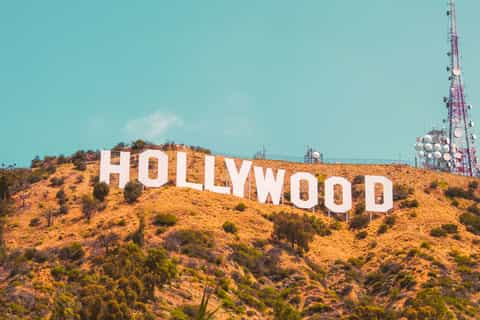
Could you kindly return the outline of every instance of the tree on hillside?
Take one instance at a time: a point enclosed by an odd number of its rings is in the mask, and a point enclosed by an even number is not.
[[[119,235],[113,232],[108,232],[110,233],[105,233],[100,235],[97,240],[100,245],[105,248],[105,252],[108,254],[110,252],[110,248],[116,245],[116,244],[120,238]]]
[[[90,221],[91,218],[96,209],[96,203],[94,199],[91,196],[85,195],[82,198],[82,212],[87,220],[88,221]]]
[[[56,212],[53,209],[49,208],[43,212],[43,215],[47,221],[47,227],[49,227],[53,225]]]
[[[109,185],[104,182],[96,182],[93,189],[93,196],[100,201],[104,201],[106,197],[109,193]]]
[[[126,184],[124,190],[124,197],[127,203],[132,203],[136,201],[141,195],[143,191],[143,186],[139,181],[135,180],[136,181],[131,181]]]
[[[273,215],[274,230],[272,235],[275,240],[287,240],[293,248],[297,247],[301,251],[309,251],[309,243],[314,239],[315,231],[312,225],[306,216],[300,216],[296,214],[281,212]]]
[[[145,242],[144,237],[145,223],[145,219],[143,214],[139,214],[139,226],[137,230],[132,234],[132,241],[136,244],[142,248]]]

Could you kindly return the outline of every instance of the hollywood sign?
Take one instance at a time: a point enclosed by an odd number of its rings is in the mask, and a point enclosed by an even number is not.
[[[240,198],[244,198],[245,185],[252,168],[252,161],[243,160],[238,169],[234,159],[224,158],[226,168],[228,172],[231,186],[223,186],[215,185],[215,156],[205,155],[204,168],[204,179],[203,184],[187,181],[187,154],[183,152],[176,152],[176,186],[208,191],[221,194],[232,194]],[[138,179],[145,187],[154,188],[161,187],[168,183],[168,155],[160,150],[147,150],[139,154],[138,163]],[[369,212],[387,212],[393,208],[393,188],[390,180],[382,176],[367,176],[365,178],[365,209]],[[319,200],[318,193],[318,180],[313,174],[306,172],[295,172],[290,177],[290,201],[294,206],[304,209],[311,209],[318,205]],[[264,168],[257,166],[253,167],[258,202],[266,203],[269,197],[274,205],[279,205],[284,187],[285,169],[278,169],[275,175],[271,168]],[[343,177],[329,177],[324,182],[324,204],[326,208],[335,213],[345,213],[352,209],[352,190],[351,183]],[[119,174],[119,187],[123,188],[130,179],[130,152],[120,152],[120,159],[119,164],[111,164],[111,151],[101,151],[100,170],[100,181],[110,184],[110,174]],[[149,176],[149,164],[152,160],[158,162],[157,171],[154,177]],[[376,203],[375,186],[382,186],[382,203]],[[335,186],[340,186],[342,191],[342,199],[340,204],[335,201]],[[301,199],[301,182],[307,183],[308,195],[307,199]]]

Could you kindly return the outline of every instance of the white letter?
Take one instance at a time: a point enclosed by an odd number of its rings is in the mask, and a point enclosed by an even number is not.
[[[243,198],[244,196],[245,183],[250,171],[252,163],[251,161],[242,161],[240,172],[238,172],[237,168],[233,159],[225,158],[225,162],[227,167],[231,182],[232,183],[233,195]]]
[[[266,170],[266,177],[263,173],[263,168],[254,166],[254,173],[256,182],[258,202],[265,203],[267,200],[268,194],[270,194],[273,205],[279,205],[284,181],[285,170],[279,168],[276,179],[273,175],[272,169],[268,168]]]
[[[351,183],[344,178],[340,177],[332,177],[325,180],[325,206],[330,210],[335,213],[344,213],[349,211],[352,207]],[[335,185],[340,185],[342,188],[342,203],[343,204],[339,205],[335,203],[334,194],[334,189]]]
[[[393,187],[392,182],[388,179],[382,176],[365,176],[365,197],[366,211],[375,212],[387,212],[393,208]],[[383,204],[377,204],[375,197],[375,184],[379,184],[383,185]]]
[[[177,174],[176,183],[177,187],[186,187],[202,191],[204,189],[203,188],[202,184],[187,182],[187,176],[186,172],[187,168],[187,162],[186,153],[184,152],[177,152]]]
[[[303,172],[299,172],[291,176],[290,180],[290,185],[291,201],[296,207],[304,209],[310,209],[318,204],[318,180],[312,174]],[[302,200],[300,196],[300,184],[301,180],[307,181],[308,185],[308,200]]]
[[[211,191],[216,193],[225,194],[230,194],[230,187],[215,186],[215,157],[210,155],[206,155],[205,158],[205,165],[204,180],[205,190]]]
[[[119,188],[123,188],[129,180],[130,168],[130,152],[120,152],[120,164],[118,165],[111,164],[111,151],[107,150],[101,150],[100,169],[100,181],[110,185],[110,175],[113,173],[119,174]]]
[[[139,158],[138,169],[138,179],[144,186],[149,187],[160,187],[168,182],[168,156],[163,152],[159,150],[146,150],[140,154]],[[149,160],[156,157],[158,169],[157,174],[157,178],[153,179],[149,178]]]

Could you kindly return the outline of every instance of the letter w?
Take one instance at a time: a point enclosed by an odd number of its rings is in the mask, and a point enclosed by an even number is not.
[[[277,177],[274,177],[272,169],[268,168],[266,170],[266,175],[264,175],[263,168],[254,166],[254,173],[256,182],[257,194],[258,201],[261,203],[266,203],[269,194],[270,194],[273,205],[279,205],[284,182],[285,170],[279,169],[277,173]]]

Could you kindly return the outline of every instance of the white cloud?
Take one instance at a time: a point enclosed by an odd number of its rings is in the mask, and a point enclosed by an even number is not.
[[[164,113],[160,111],[155,111],[155,112],[146,116],[139,118],[130,120],[125,124],[124,130],[128,137],[132,139],[140,138],[144,138],[148,140],[153,140],[157,139],[164,138],[167,131],[173,127],[182,125],[182,121],[177,115],[168,113]]]

